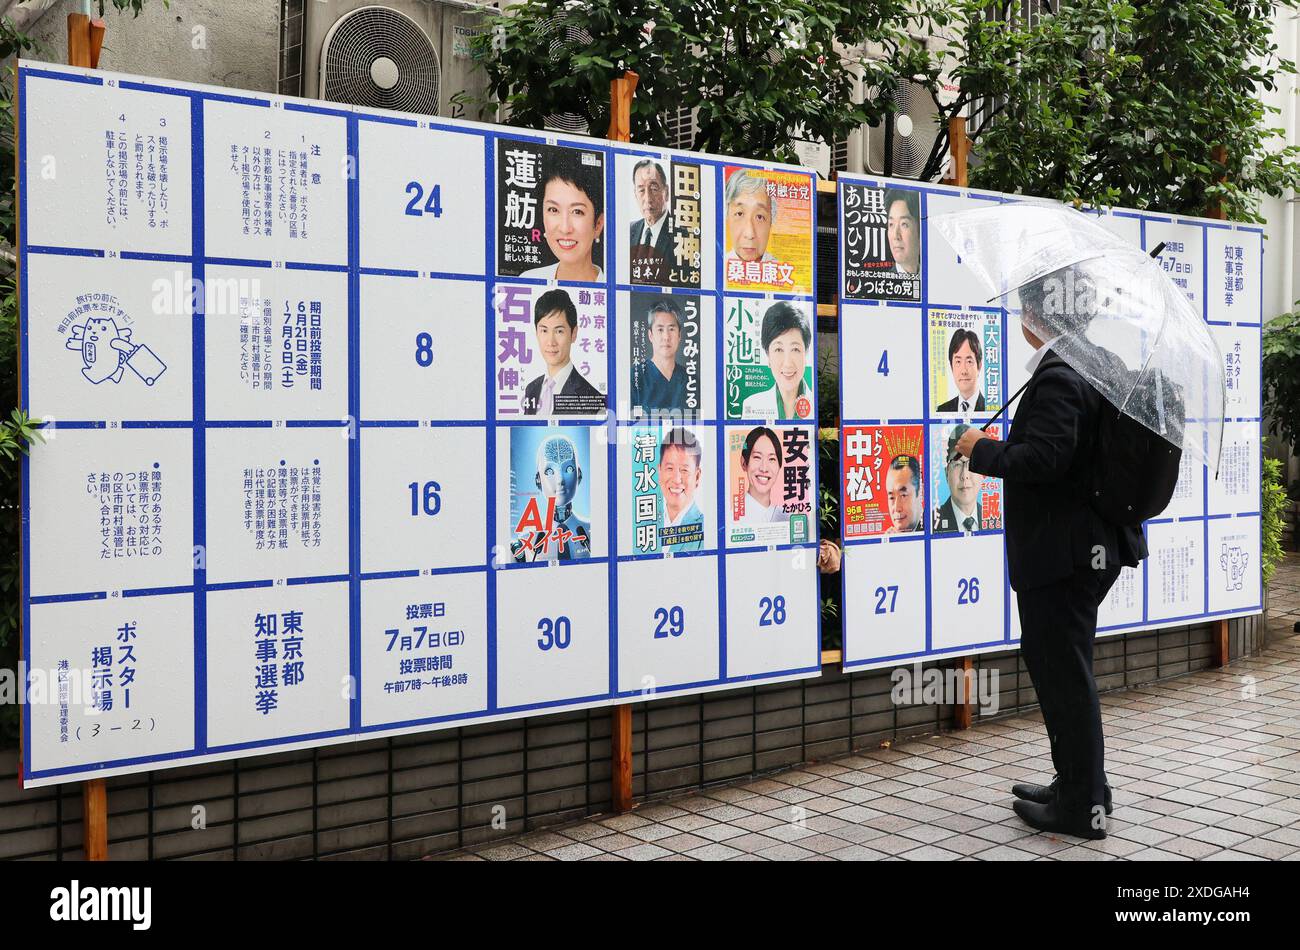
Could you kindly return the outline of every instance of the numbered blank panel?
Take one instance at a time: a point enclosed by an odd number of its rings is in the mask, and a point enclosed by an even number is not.
[[[347,464],[348,428],[226,428],[207,431],[206,523],[208,580],[212,583],[329,575],[347,571],[348,512],[350,508]]]
[[[387,571],[483,565],[486,561],[487,536],[485,531],[487,443],[483,427],[419,427],[415,428],[369,427],[361,429],[361,540],[363,573]]]
[[[191,253],[191,197],[190,98],[37,77],[28,74],[25,81],[26,206],[42,211],[29,217],[25,239],[32,244],[176,254]]]
[[[480,712],[488,705],[487,585],[485,571],[363,581],[361,587],[361,721],[364,726],[411,724],[440,718]]]
[[[363,419],[483,420],[485,408],[485,338],[482,330],[485,310],[484,289],[480,282],[362,275],[360,297],[360,351],[361,411]]]
[[[1004,640],[1004,569],[1003,540],[1000,535],[962,536],[931,540],[931,649],[937,651]]]
[[[347,184],[349,168],[345,119],[339,116],[212,100],[204,103],[205,247],[207,256],[340,265],[347,264],[348,248]]]
[[[891,542],[875,544],[850,545],[846,550],[843,562],[844,578],[844,658],[846,663],[863,663],[887,657],[897,657],[924,653],[926,646],[925,540],[913,542]]]
[[[1200,614],[1205,608],[1204,521],[1152,524],[1146,526],[1149,556],[1146,562],[1147,576],[1147,620],[1151,622]]]
[[[208,418],[219,420],[288,419],[342,420],[348,413],[348,279],[344,273],[212,265],[205,269],[205,389]]]
[[[1099,635],[1104,635],[1108,632],[1120,632],[1120,629],[1140,625],[1143,621],[1143,567],[1123,567],[1115,582],[1099,607],[1097,626]]]
[[[1192,304],[1197,313],[1204,318],[1205,313],[1203,296],[1204,258],[1204,229],[1199,225],[1147,220],[1145,224],[1145,248],[1150,251],[1163,241],[1167,244],[1157,259],[1167,276]]]
[[[1206,229],[1207,293],[1207,316],[1208,320],[1241,323],[1259,323],[1261,319],[1262,264],[1261,253],[1262,235],[1256,232],[1214,227]]]
[[[609,695],[609,647],[608,570],[605,564],[578,564],[498,572],[497,578],[496,650],[497,666],[497,703],[500,708],[526,707],[574,701],[593,701]]]
[[[727,678],[770,675],[818,667],[820,662],[819,605],[816,565],[817,549],[801,548],[783,551],[754,551],[740,555],[730,555],[727,560]]]
[[[41,604],[31,606],[31,654],[27,658],[33,692],[38,678],[45,685],[47,701],[30,703],[32,741],[28,753],[31,768],[41,771],[98,762],[182,752],[194,747],[193,600],[189,593],[162,596]],[[66,741],[62,741],[63,709],[59,699],[59,666],[67,661]],[[93,651],[99,651],[100,665],[96,665]]]
[[[1255,422],[1228,422],[1224,427],[1221,455],[1217,476],[1206,473],[1208,481],[1208,514],[1232,514],[1256,512],[1260,510],[1260,449],[1259,445],[1260,425]]]
[[[1260,418],[1261,379],[1260,366],[1260,328],[1247,326],[1211,326],[1210,330],[1218,344],[1223,363],[1225,385],[1226,415],[1230,417],[1247,418]]]
[[[28,381],[31,415],[48,421],[93,420],[182,420],[192,416],[192,322],[188,305],[191,272],[188,264],[34,254],[28,257],[27,289],[29,308],[24,370]]]
[[[210,747],[277,739],[348,729],[350,716],[348,587],[345,582],[307,585],[252,588],[213,592],[207,594],[207,718]]]
[[[359,229],[361,266],[368,267],[482,275],[485,267],[485,183],[488,177],[484,136],[478,133],[423,129],[405,125],[364,120],[359,122]]]
[[[927,301],[933,306],[957,307],[986,304],[992,293],[973,270],[961,263],[956,253],[935,227],[927,219],[925,256],[929,262],[926,272]],[[925,195],[924,217],[974,208],[986,208],[996,204],[996,200],[979,199],[950,194],[930,192]]]
[[[146,429],[62,429],[31,455],[29,474],[29,519],[41,529],[30,532],[30,595],[41,596],[95,590],[111,590],[187,585],[193,581],[192,440],[190,430]]]
[[[842,414],[845,419],[917,419],[923,416],[922,312],[920,308],[898,306],[846,305],[842,307],[841,334],[841,376],[843,397]]]
[[[704,555],[619,563],[618,569],[618,691],[647,693],[713,682],[719,678],[719,610],[716,555]]]
[[[1209,612],[1231,610],[1258,610],[1261,602],[1260,520],[1257,516],[1208,521]]]

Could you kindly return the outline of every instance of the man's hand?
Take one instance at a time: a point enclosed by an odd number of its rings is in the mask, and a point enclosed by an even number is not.
[[[840,570],[841,562],[841,551],[838,545],[831,541],[823,540],[819,543],[818,568],[819,572],[830,574]]]
[[[980,429],[972,427],[964,432],[956,444],[955,451],[962,457],[969,458],[975,443],[982,439],[991,438],[987,433]]]

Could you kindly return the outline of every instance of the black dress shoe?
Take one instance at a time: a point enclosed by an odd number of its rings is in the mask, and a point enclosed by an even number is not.
[[[1054,800],[1056,793],[1057,780],[1056,779],[1048,786],[1028,783],[1019,783],[1012,786],[1012,791],[1016,798],[1040,804],[1049,804]],[[1107,815],[1111,815],[1113,811],[1112,790],[1107,783],[1104,787],[1104,807]]]
[[[1056,801],[1049,804],[1041,804],[1026,800],[1016,800],[1013,804],[1014,812],[1028,824],[1040,831],[1062,833],[1093,840],[1103,839],[1107,837],[1103,819],[1094,822],[1094,816],[1088,812],[1064,812]]]

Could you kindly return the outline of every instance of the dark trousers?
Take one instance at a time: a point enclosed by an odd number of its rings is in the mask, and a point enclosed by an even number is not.
[[[1104,802],[1104,744],[1098,696],[1093,670],[1093,649],[1099,606],[1120,573],[1119,565],[1100,570],[1084,567],[1067,579],[1016,593],[1022,632],[1021,650],[1043,713],[1058,779],[1058,792],[1060,804],[1069,811],[1085,811]]]

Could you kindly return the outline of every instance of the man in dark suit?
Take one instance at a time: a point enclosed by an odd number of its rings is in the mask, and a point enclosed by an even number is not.
[[[971,427],[964,423],[953,427],[948,439],[945,472],[949,490],[949,498],[936,509],[931,533],[973,532],[980,530],[980,489],[981,477],[971,470],[967,460],[959,456],[954,458],[955,449],[961,438]]]
[[[1087,326],[1088,313],[1061,313],[1055,275],[1021,290],[1022,332],[1036,352],[1027,365],[1032,377],[1004,443],[970,428],[957,443],[956,452],[969,457],[971,470],[1004,479],[1005,539],[1010,586],[1016,590],[1022,631],[1021,649],[1041,706],[1057,776],[1051,786],[1020,784],[1013,787],[1015,812],[1032,827],[1095,839],[1105,837],[1105,815],[1111,808],[1104,770],[1104,739],[1092,660],[1098,608],[1124,566],[1135,566],[1148,554],[1142,531],[1108,522],[1090,507],[1091,482],[1097,462],[1094,450],[1103,397],[1050,347],[1059,339],[1038,316],[1052,313],[1056,326],[1075,334]]]
[[[543,293],[534,306],[534,322],[537,346],[547,366],[546,372],[526,385],[523,403],[524,414],[548,417],[558,415],[593,415],[605,411],[605,396],[587,381],[571,361],[570,352],[576,338],[577,318],[576,307],[567,291],[557,288]]]
[[[632,222],[629,231],[629,254],[634,273],[633,278],[639,283],[653,283],[667,280],[667,271],[673,260],[673,238],[670,225],[668,181],[661,164],[647,157],[637,162],[633,169],[634,190],[642,217]]]
[[[958,395],[938,406],[937,412],[983,412],[986,407],[984,395],[980,390],[980,374],[982,363],[982,350],[978,336],[970,329],[958,328],[951,337],[948,349],[948,357],[953,380],[958,390]]]

